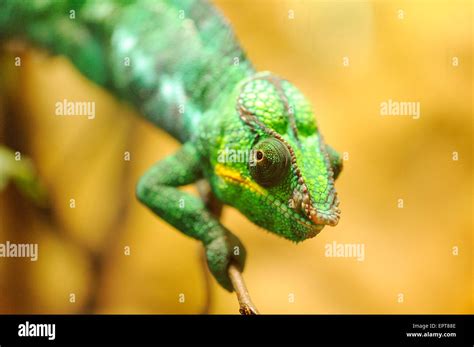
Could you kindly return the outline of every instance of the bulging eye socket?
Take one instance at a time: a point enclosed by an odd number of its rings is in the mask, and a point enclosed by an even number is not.
[[[286,145],[277,139],[273,138],[267,138],[257,143],[252,150],[251,157],[249,163],[249,170],[252,177],[260,186],[269,187],[274,186],[281,182],[288,173],[290,168],[291,158],[289,151]]]

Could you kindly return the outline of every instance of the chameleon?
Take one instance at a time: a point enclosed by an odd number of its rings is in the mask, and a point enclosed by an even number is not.
[[[225,17],[210,3],[203,1],[179,0],[129,0],[0,0],[0,42],[18,38],[52,54],[66,56],[84,76],[122,100],[134,106],[140,115],[154,125],[163,129],[182,144],[177,152],[159,161],[146,171],[136,184],[136,198],[155,214],[183,233],[201,242],[205,251],[208,267],[217,282],[226,290],[234,291],[227,271],[232,263],[243,271],[247,252],[240,240],[218,220],[201,198],[181,190],[182,186],[205,180],[219,203],[233,207],[258,226],[293,242],[299,242],[316,236],[326,225],[335,226],[340,218],[339,202],[334,183],[343,168],[341,155],[324,141],[310,101],[289,81],[269,71],[257,71],[247,57]]]

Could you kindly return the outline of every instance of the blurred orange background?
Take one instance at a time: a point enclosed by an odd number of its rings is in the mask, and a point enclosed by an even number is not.
[[[474,313],[473,277],[473,180],[472,151],[473,117],[472,62],[473,48],[472,25],[473,2],[467,1],[396,1],[352,2],[219,0],[214,2],[232,24],[245,51],[258,70],[270,70],[296,84],[312,102],[326,142],[347,155],[343,171],[336,184],[341,202],[342,218],[337,228],[326,227],[317,237],[296,245],[254,226],[236,210],[225,207],[222,220],[245,244],[249,255],[244,277],[253,300],[261,313]],[[135,116],[134,111],[79,75],[67,60],[35,51],[24,53],[22,68],[11,67],[12,56],[3,55],[0,83],[3,89],[3,105],[8,97],[15,102],[15,133],[0,122],[1,132],[15,138],[16,146],[32,157],[54,203],[55,223],[51,223],[10,187],[0,194],[0,242],[39,242],[39,260],[0,258],[0,313],[201,313],[205,300],[205,288],[200,260],[200,244],[177,231],[144,208],[134,197],[135,181],[151,165],[180,146],[168,135]],[[96,119],[51,117],[56,101],[62,100],[95,100]],[[389,99],[421,102],[421,118],[380,116],[380,103]],[[211,313],[239,313],[236,297],[220,288],[212,278]],[[325,244],[337,243],[362,243],[365,247],[365,259],[325,257]],[[131,161],[123,161],[124,151],[131,152]],[[76,209],[69,208],[70,199],[75,198]],[[458,152],[460,160],[453,160],[453,152]],[[5,109],[0,119],[6,120]]]

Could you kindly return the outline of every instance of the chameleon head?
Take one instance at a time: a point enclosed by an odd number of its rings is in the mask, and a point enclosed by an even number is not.
[[[233,96],[233,107],[228,107],[223,118],[223,128],[214,158],[214,190],[223,200],[237,208],[256,224],[270,231],[297,242],[314,236],[326,225],[334,226],[338,223],[340,214],[338,198],[334,186],[334,180],[340,169],[340,161],[332,161],[322,137],[318,129],[312,109],[306,98],[290,83],[267,72],[263,72],[241,82]]]

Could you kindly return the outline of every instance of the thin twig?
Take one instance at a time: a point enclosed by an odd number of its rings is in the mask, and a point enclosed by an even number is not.
[[[252,302],[244,281],[242,274],[235,264],[231,264],[228,269],[228,273],[237,296],[240,306],[239,312],[243,315],[253,315],[258,314],[258,311]],[[199,181],[197,185],[200,195],[210,212],[218,219],[220,218],[222,211],[222,204],[215,196],[206,181]],[[208,281],[207,267],[205,261],[202,261],[204,273],[205,271],[206,291],[206,303],[203,310],[208,313],[212,298],[211,291]]]
[[[240,271],[235,264],[230,264],[228,271],[233,287],[236,292],[237,296],[240,306],[239,312],[243,315],[254,315],[258,314],[258,310],[252,302],[244,281],[242,275]]]

